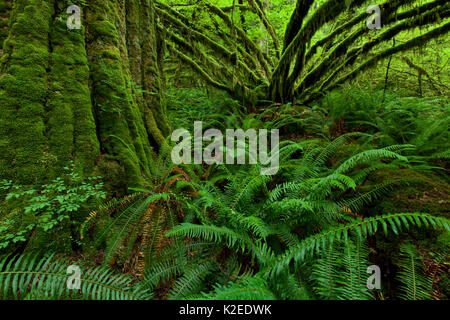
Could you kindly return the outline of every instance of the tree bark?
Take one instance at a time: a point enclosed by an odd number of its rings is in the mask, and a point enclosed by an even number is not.
[[[170,130],[161,93],[161,69],[158,65],[158,45],[155,29],[155,14],[152,0],[116,0],[88,1],[88,6],[82,9],[82,30],[70,30],[67,26],[67,0],[13,0],[6,3],[12,5],[7,30],[0,25],[0,40],[5,39],[0,65],[0,179],[9,179],[21,184],[36,184],[58,176],[68,161],[73,160],[82,175],[100,174],[112,185],[132,186],[141,185],[145,175],[150,175],[155,152],[163,143]],[[0,6],[0,21],[4,21],[10,6]]]

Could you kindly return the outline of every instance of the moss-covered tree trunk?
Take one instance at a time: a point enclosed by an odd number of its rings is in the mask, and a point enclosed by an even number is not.
[[[0,64],[0,177],[27,184],[41,183],[50,178],[57,176],[69,161],[73,160],[83,174],[102,174],[110,184],[127,187],[141,184],[143,176],[151,174],[152,162],[156,149],[163,143],[170,130],[160,90],[160,69],[157,63],[158,53],[153,0],[115,0],[87,1],[87,7],[81,4],[86,1],[77,1],[82,9],[82,30],[70,30],[67,26],[67,7],[76,1],[54,0],[13,0],[0,3],[0,41],[4,41]]]

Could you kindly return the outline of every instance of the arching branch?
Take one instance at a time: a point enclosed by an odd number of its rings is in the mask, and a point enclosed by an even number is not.
[[[346,1],[341,1],[329,0],[318,8],[307,22],[302,26],[299,24],[295,26],[291,25],[289,28],[292,30],[299,30],[284,50],[279,62],[273,73],[270,89],[271,98],[275,101],[284,101],[286,97],[286,88],[284,84],[288,76],[292,61],[296,55],[301,59],[304,59],[306,44],[310,42],[315,33],[325,24],[337,18],[337,16],[345,10],[353,8],[363,4],[365,0],[353,0],[348,6]],[[307,0],[298,0],[297,7],[301,7],[307,4]],[[297,23],[302,23],[303,20],[294,19]],[[291,35],[294,31],[290,31]]]
[[[302,94],[306,90],[317,83],[330,71],[335,75],[346,66],[350,65],[360,56],[368,52],[377,45],[390,39],[402,31],[424,25],[436,22],[442,17],[444,17],[449,13],[445,13],[450,7],[449,3],[442,6],[447,1],[443,0],[437,0],[432,3],[398,14],[391,12],[382,11],[389,14],[385,19],[385,23],[389,24],[395,21],[400,21],[400,22],[382,33],[371,41],[367,42],[360,46],[348,50],[348,47],[367,31],[365,25],[352,33],[331,50],[327,57],[325,58],[303,78],[300,84],[296,89],[294,95],[297,96]],[[344,57],[345,62],[337,69],[335,68],[341,60],[340,57]],[[294,82],[295,80],[293,77],[288,80]],[[410,18],[416,15],[417,17],[413,19]],[[294,76],[299,76],[293,73]]]
[[[209,84],[218,89],[223,90],[229,93],[229,94],[233,94],[233,92],[232,88],[226,85],[215,80],[213,75],[211,75],[197,63],[192,59],[177,49],[176,49],[174,45],[170,43],[168,43],[168,50],[174,54],[175,54],[184,62],[191,66],[197,74],[199,74],[202,78],[204,80]]]
[[[448,22],[443,25],[432,30],[426,33],[421,36],[416,37],[402,44],[385,50],[379,53],[367,60],[362,63],[356,68],[352,71],[343,76],[334,82],[328,85],[323,84],[320,88],[316,90],[310,95],[301,100],[309,102],[320,97],[322,92],[329,91],[344,83],[349,80],[353,79],[361,72],[371,67],[381,60],[394,54],[405,51],[409,50],[417,46],[422,45],[433,39],[437,38],[449,32],[450,30],[450,22]]]
[[[246,1],[253,7],[254,11],[258,16],[263,24],[265,28],[270,35],[272,39],[274,45],[276,57],[279,59],[280,55],[280,49],[279,40],[277,35],[275,29],[268,19],[265,13],[261,8],[261,4],[260,4],[259,0],[248,0]],[[254,1],[258,1],[258,5],[256,2]]]
[[[262,54],[255,44],[247,37],[241,42],[251,49],[256,49],[251,51],[252,55],[242,48],[228,35],[223,32],[219,29],[215,30],[212,28],[205,29],[203,25],[193,25],[187,17],[168,6],[158,2],[157,12],[160,16],[164,24],[171,26],[185,37],[192,38],[211,49],[215,55],[218,55],[228,63],[235,65],[244,70],[250,81],[254,81],[256,85],[264,82],[263,77],[268,79],[270,75],[269,70],[265,61],[261,61],[258,57],[262,58]],[[220,18],[225,21],[228,27],[235,27],[230,19],[226,14],[222,12],[220,8],[216,8],[207,12],[218,12],[221,14]],[[215,35],[225,43],[233,43],[237,51],[230,51],[229,46],[225,46],[211,37]],[[256,74],[257,70],[262,72],[262,78]],[[241,60],[238,56],[238,54],[242,55]],[[238,32],[243,32],[240,28]]]
[[[296,6],[296,7],[286,28],[284,39],[284,43],[283,52],[289,46],[292,41],[303,24],[303,22],[313,4],[315,0],[298,0]]]
[[[244,42],[255,56],[256,56],[258,60],[265,72],[269,79],[270,76],[269,66],[273,66],[272,60],[263,52],[259,49],[257,45],[252,41],[242,29],[234,25],[230,18],[219,8],[213,5],[208,2],[205,2],[205,6],[213,13],[217,15],[229,28],[236,31],[237,35],[237,39]]]

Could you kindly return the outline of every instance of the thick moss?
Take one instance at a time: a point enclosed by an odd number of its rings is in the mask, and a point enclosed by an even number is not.
[[[448,184],[435,177],[430,177],[420,173],[408,169],[400,170],[386,170],[376,175],[375,180],[377,182],[392,180],[400,180],[409,181],[409,186],[403,186],[394,190],[390,195],[377,203],[374,211],[378,214],[405,212],[422,212],[442,216],[449,217],[450,207],[450,189]]]
[[[142,25],[142,64],[141,68],[142,76],[142,86],[145,91],[143,94],[146,105],[145,111],[146,117],[146,123],[147,129],[159,145],[164,144],[164,138],[168,136],[171,130],[169,122],[167,118],[167,112],[165,103],[161,95],[160,70],[157,64],[157,45],[156,30],[154,21],[155,17],[153,2],[149,1],[141,0],[141,9],[142,13],[141,17]]]
[[[51,153],[57,156],[58,165],[52,169],[55,173],[60,172],[62,167],[75,156],[75,164],[89,175],[93,170],[95,161],[99,154],[99,144],[97,139],[95,123],[89,88],[89,73],[84,38],[84,30],[67,30],[65,12],[54,19],[51,32],[51,43],[52,51],[50,59],[49,88],[49,94],[47,104],[47,131],[48,143]]]
[[[0,178],[11,179],[18,183],[29,184],[40,183],[59,174],[63,166],[72,159],[84,174],[90,174],[97,168],[117,168],[117,174],[107,173],[126,186],[142,185],[143,173],[149,175],[154,153],[151,144],[161,145],[170,131],[160,90],[153,11],[152,2],[134,0],[94,2],[86,7],[82,18],[83,30],[69,30],[66,25],[67,17],[67,1],[17,0],[10,14],[8,34],[1,59],[0,104],[3,108],[0,117]],[[7,10],[9,6],[0,6],[0,19]],[[110,161],[116,161],[120,167],[112,165]],[[107,165],[101,165],[101,161],[108,161]]]
[[[91,172],[99,149],[97,140],[88,84],[89,75],[84,45],[83,33],[79,31],[69,31],[66,26],[65,12],[61,15],[54,11],[59,6],[49,5],[47,1],[30,1],[26,6],[19,2],[15,5],[12,17],[10,34],[5,43],[5,54],[2,59],[4,76],[0,84],[0,100],[5,110],[0,117],[2,131],[1,140],[1,148],[5,148],[0,157],[0,175],[22,183],[38,183],[46,177],[55,177],[67,162],[74,157],[79,167]],[[61,12],[65,9],[61,0]]]
[[[142,184],[142,172],[149,172],[149,165],[151,154],[151,150],[148,133],[144,125],[145,116],[133,95],[133,81],[128,60],[127,42],[126,37],[127,33],[123,7],[124,3],[116,4],[106,1],[93,4],[89,7],[87,16],[88,30],[88,51],[91,69],[92,91],[94,99],[94,105],[98,121],[98,130],[101,141],[102,151],[114,156],[125,169],[127,176],[126,180],[129,186]]]
[[[49,67],[48,36],[50,28],[51,12],[48,2],[41,0],[33,0],[29,1],[16,1],[11,18],[11,27],[9,37],[5,42],[1,68],[3,75],[0,79],[0,104],[2,108],[0,115],[0,177],[6,177],[26,183],[35,183],[42,180],[44,168],[45,136],[45,101],[47,94],[47,71]]]

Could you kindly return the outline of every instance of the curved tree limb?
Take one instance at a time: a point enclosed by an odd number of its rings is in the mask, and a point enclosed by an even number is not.
[[[360,72],[365,70],[371,67],[377,63],[377,62],[394,54],[408,50],[419,45],[422,45],[433,39],[437,38],[450,31],[450,22],[448,22],[443,25],[432,30],[422,35],[412,39],[402,44],[385,50],[377,54],[371,58],[365,61],[360,65],[352,71],[343,76],[334,82],[328,85],[323,84],[320,88],[304,99],[305,102],[309,102],[319,97],[323,91],[329,91],[335,88],[349,80],[355,78]]]
[[[278,60],[280,56],[280,49],[279,40],[277,35],[275,29],[268,19],[266,15],[262,9],[261,11],[261,5],[260,3],[255,3],[255,0],[251,0],[247,0],[248,3],[253,7],[254,11],[258,16],[271,37],[274,45],[276,57]],[[256,0],[257,1],[259,2],[259,0]]]
[[[367,42],[360,46],[348,50],[347,47],[368,30],[363,26],[351,34],[336,46],[325,59],[305,76],[299,85],[295,90],[294,95],[299,95],[305,90],[313,86],[330,70],[335,74],[337,74],[335,67],[339,60],[339,58],[344,56],[345,61],[343,65],[347,66],[354,62],[356,58],[362,54],[369,52],[374,46],[390,39],[402,31],[430,23],[436,22],[440,17],[439,13],[445,12],[450,7],[449,3],[441,6],[447,0],[437,0],[432,3],[416,8],[410,10],[398,15],[394,12],[390,12],[390,16],[385,19],[386,24],[396,21],[400,22],[382,33],[371,41]],[[407,19],[419,14],[415,19]],[[290,77],[290,81],[296,81]]]

